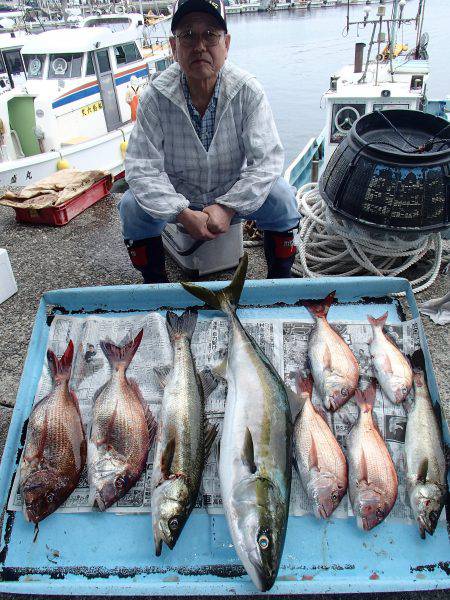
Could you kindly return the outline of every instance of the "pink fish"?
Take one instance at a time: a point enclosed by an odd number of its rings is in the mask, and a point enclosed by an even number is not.
[[[388,314],[387,312],[377,319],[369,315],[368,320],[372,327],[373,336],[369,346],[375,374],[381,388],[390,401],[395,404],[399,404],[405,400],[411,389],[413,381],[413,376],[411,366],[406,358],[394,344],[385,334],[383,330]]]
[[[324,300],[304,302],[307,308],[316,321],[309,338],[308,349],[308,356],[315,385],[327,410],[335,411],[352,397],[357,387],[359,378],[359,368],[357,360],[348,346],[340,336],[329,324],[326,317],[334,298],[335,292],[331,292]]]

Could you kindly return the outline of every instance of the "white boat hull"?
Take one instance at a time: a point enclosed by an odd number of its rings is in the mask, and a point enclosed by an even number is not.
[[[128,140],[134,123],[129,123],[121,128],[89,141],[71,146],[64,147],[59,151],[53,151],[19,159],[5,163],[0,163],[0,187],[15,186],[24,186],[50,175],[58,170],[58,162],[62,160],[67,161],[69,166],[83,170],[89,170],[93,168],[110,172],[114,177],[124,170],[123,142]]]

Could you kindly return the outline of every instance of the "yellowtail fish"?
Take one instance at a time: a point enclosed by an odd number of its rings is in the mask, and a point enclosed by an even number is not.
[[[288,514],[291,483],[292,441],[292,422],[287,388],[268,358],[250,335],[245,330],[236,314],[236,310],[246,276],[248,256],[243,256],[230,285],[216,292],[191,284],[182,284],[186,290],[212,307],[223,311],[228,316],[230,327],[230,340],[225,372],[228,387],[223,429],[220,446],[219,472],[223,507],[236,551],[245,568],[258,590],[267,591],[272,587],[277,576],[284,544]]]
[[[173,347],[173,367],[169,370],[158,370],[157,373],[164,388],[164,394],[161,409],[152,477],[152,496],[151,500],[153,531],[156,555],[160,556],[163,542],[172,550],[194,506],[198,495],[204,466],[211,447],[217,433],[217,427],[207,425],[205,415],[205,398],[217,385],[217,381],[208,370],[198,375],[190,347],[197,320],[197,311],[185,311],[180,317],[170,311],[166,315],[167,328]]]
[[[76,487],[86,461],[86,438],[77,398],[69,386],[74,349],[73,344],[70,340],[67,348],[60,360],[51,349],[47,351],[47,359],[53,383],[52,391],[34,406],[29,419],[27,435],[20,472],[20,490],[24,505],[26,519],[36,524],[55,511],[69,496]]]
[[[414,369],[414,387],[415,397],[411,408],[408,413],[405,441],[405,447],[407,466],[407,487],[411,506],[419,528],[420,535],[424,540],[427,531],[431,536],[435,530],[444,504],[447,491],[447,470],[440,428],[433,407],[426,382],[424,372],[420,369]]]
[[[359,378],[359,368],[357,360],[348,346],[338,333],[330,326],[327,320],[327,314],[334,298],[335,292],[331,292],[324,300],[303,302],[315,320],[315,324],[310,334],[308,344],[308,357],[315,385],[327,410],[335,411],[349,400],[353,395],[357,387]]]
[[[383,328],[387,319],[388,314],[387,312],[377,319],[369,315],[368,320],[372,327],[372,339],[369,346],[375,374],[381,388],[390,401],[395,404],[399,404],[405,400],[411,389],[413,380],[411,367],[409,362],[406,358],[388,337],[383,333]]]
[[[376,393],[376,385],[373,380],[365,391],[358,389],[355,393],[355,399],[359,409],[358,419],[348,435],[349,487],[349,494],[351,502],[357,521],[358,527],[367,531],[381,523],[391,511],[396,501],[398,490],[398,483],[397,476],[393,462],[382,436],[373,417],[373,409]]]
[[[156,422],[142,397],[137,383],[127,378],[126,371],[134,356],[141,342],[143,334],[142,329],[134,340],[120,347],[109,341],[101,341],[100,345],[109,362],[111,369],[111,377],[98,392],[94,400],[91,429],[88,450],[88,471],[92,501],[101,511],[105,510],[125,495],[138,480],[146,465],[148,453],[156,432]]]
[[[294,446],[297,469],[303,486],[308,496],[313,503],[314,513],[317,518],[328,518],[337,507],[347,490],[347,463],[344,455],[326,420],[326,415],[321,413],[313,404],[311,400],[313,388],[313,382],[311,376],[304,379],[297,377],[297,394],[304,399],[303,408],[297,416],[294,425]]]

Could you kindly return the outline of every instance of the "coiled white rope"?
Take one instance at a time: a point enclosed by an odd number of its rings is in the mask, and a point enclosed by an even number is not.
[[[410,282],[414,292],[420,292],[432,285],[438,275],[442,257],[442,240],[439,233],[430,234],[413,240],[406,240],[382,231],[379,235],[369,234],[366,228],[345,221],[329,210],[319,193],[317,183],[303,185],[298,191],[297,198],[300,212],[302,216],[297,244],[298,251],[292,272],[303,277],[341,276],[364,275],[370,274],[380,276],[397,276],[404,273],[408,268],[415,264],[430,251],[435,250],[431,266],[424,274]]]

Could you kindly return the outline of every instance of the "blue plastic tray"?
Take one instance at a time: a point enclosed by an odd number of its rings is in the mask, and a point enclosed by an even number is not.
[[[154,556],[150,515],[80,514],[53,514],[41,524],[37,541],[33,543],[34,527],[24,520],[22,513],[10,513],[6,511],[0,544],[0,591],[29,594],[156,595],[208,595],[255,594],[255,589],[235,555],[224,516],[192,515],[174,551],[164,550],[160,558]],[[446,527],[439,527],[433,537],[422,541],[415,526],[388,521],[370,532],[360,532],[353,519],[322,521],[307,517],[290,517],[281,568],[272,594],[331,593],[441,589],[450,586],[450,546]],[[191,306],[197,302],[177,284],[155,286],[126,286],[52,291],[45,294],[40,302],[0,470],[0,505],[5,506],[24,439],[25,423],[30,411],[45,357],[49,328],[46,316],[56,305],[66,311],[112,313],[174,309]],[[268,314],[285,310],[287,316],[306,309],[295,305],[299,299],[321,298],[334,289],[339,303],[370,299],[389,309],[389,322],[399,321],[397,301],[386,300],[388,294],[404,291],[413,318],[419,315],[409,283],[401,278],[340,278],[321,280],[251,281],[246,283],[241,300],[251,314],[257,307]],[[423,329],[420,325],[430,391],[434,400],[438,400],[438,392]],[[350,320],[365,316],[368,308],[361,304],[351,304],[345,308]],[[205,284],[215,290],[223,285],[222,281]],[[450,440],[448,426],[444,423],[444,437],[447,444]]]

